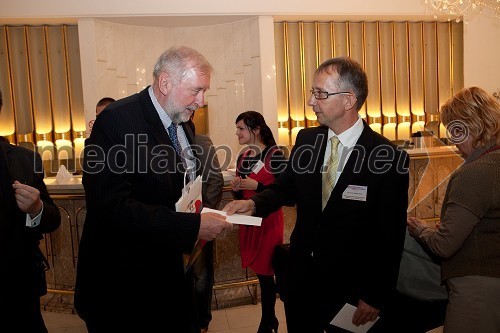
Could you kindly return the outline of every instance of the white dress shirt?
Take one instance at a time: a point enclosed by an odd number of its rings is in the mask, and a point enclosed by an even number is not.
[[[354,147],[362,133],[364,125],[362,120],[358,114],[358,119],[354,125],[345,131],[338,135],[330,129],[328,131],[328,137],[323,164],[323,170],[326,170],[327,164],[331,154],[331,137],[337,136],[340,142],[338,146],[338,150],[339,162],[334,187],[337,182],[352,152],[352,147]]]
[[[192,151],[189,147],[189,142],[182,126],[176,126],[178,139],[182,149],[182,157],[186,163],[186,170],[192,170],[193,174],[195,174],[196,163],[194,155]],[[173,122],[159,103],[154,95],[152,86],[150,86],[148,90],[150,97],[164,127],[168,135],[168,128]],[[195,180],[194,179],[191,175],[191,180]]]

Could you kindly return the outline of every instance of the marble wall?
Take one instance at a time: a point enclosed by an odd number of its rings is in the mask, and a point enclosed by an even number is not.
[[[230,23],[202,26],[163,27],[130,25],[89,18],[83,18],[78,21],[85,115],[87,124],[91,123],[95,117],[95,104],[101,97],[108,96],[119,99],[140,91],[153,82],[152,72],[155,62],[162,52],[173,46],[189,46],[201,52],[214,67],[210,88],[205,95],[205,102],[208,106],[208,133],[215,145],[228,145],[236,158],[239,147],[235,134],[235,118],[242,112],[252,109],[263,114],[277,138],[277,117],[276,84],[274,44],[274,27],[272,17],[254,17]],[[87,135],[91,131],[87,127]]]

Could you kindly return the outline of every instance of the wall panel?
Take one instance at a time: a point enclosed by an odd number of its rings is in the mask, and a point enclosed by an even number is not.
[[[304,83],[302,92],[309,90],[309,82],[312,82],[314,71],[312,58],[316,58],[318,65],[332,56],[349,56],[359,62],[367,73],[369,89],[368,97],[359,114],[371,127],[391,140],[408,140],[412,132],[423,130],[430,130],[441,137],[438,112],[439,106],[455,92],[463,86],[463,43],[461,37],[463,33],[462,23],[450,22],[275,22],[276,61],[278,73],[281,66],[285,72],[277,77],[279,118],[284,120],[279,124],[280,143],[284,143],[288,138],[287,134],[291,133],[289,144],[294,144],[294,138],[302,126],[308,127],[317,125],[312,109],[304,101],[303,108],[299,108],[300,96],[300,82]],[[303,112],[307,117],[307,122],[302,122]],[[289,116],[291,121],[285,122]]]
[[[3,107],[0,113],[0,136],[4,136],[12,143],[16,143],[15,131],[15,118],[12,98],[11,83],[10,63],[7,45],[7,27],[0,27],[0,74],[0,89],[2,92]]]

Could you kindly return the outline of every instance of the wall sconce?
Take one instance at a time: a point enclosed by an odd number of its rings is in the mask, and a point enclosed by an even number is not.
[[[377,116],[377,117],[368,116],[368,122],[370,127],[376,132],[380,134],[382,134],[381,131],[381,126],[382,128],[381,121],[381,117]]]
[[[414,120],[412,124],[412,133],[425,130],[425,124],[426,126],[425,119],[425,115],[414,115]]]
[[[291,123],[291,128],[292,126],[291,133],[291,145],[295,145],[296,137],[299,131],[304,128],[305,124],[304,120],[292,120]]]
[[[74,146],[75,158],[78,159],[83,157],[82,155],[85,143],[85,131],[74,131],[73,133],[74,141],[73,139]]]
[[[278,145],[282,146],[286,146],[290,145],[290,133],[288,121],[279,121],[278,124]]]
[[[399,116],[399,119],[397,127],[397,138],[400,140],[407,140],[410,138],[411,118],[410,116]]]
[[[384,117],[384,124],[382,130],[383,135],[388,139],[392,141],[397,139],[396,138],[396,127],[397,119],[394,115],[390,117]],[[396,113],[391,113],[394,114]]]
[[[33,143],[34,141],[33,134],[31,133],[27,133],[29,134],[18,134],[17,137],[17,141],[20,142],[26,142]]]
[[[43,161],[52,160],[54,159],[55,154],[54,145],[52,141],[46,140],[39,140],[38,139],[36,148],[38,153],[39,153]]]
[[[60,160],[68,159],[72,159],[73,157],[73,150],[71,138],[70,131],[66,131],[68,132],[60,133],[55,133],[55,140],[57,151],[57,158]]]

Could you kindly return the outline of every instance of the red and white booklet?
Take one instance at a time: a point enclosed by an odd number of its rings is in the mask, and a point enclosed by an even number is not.
[[[187,184],[182,191],[182,195],[179,199],[175,205],[176,212],[197,213],[201,213],[202,207],[202,180],[200,175],[194,181]],[[201,240],[197,240],[190,255],[185,255],[185,273],[189,270],[201,252],[202,249],[206,242],[207,241]]]

